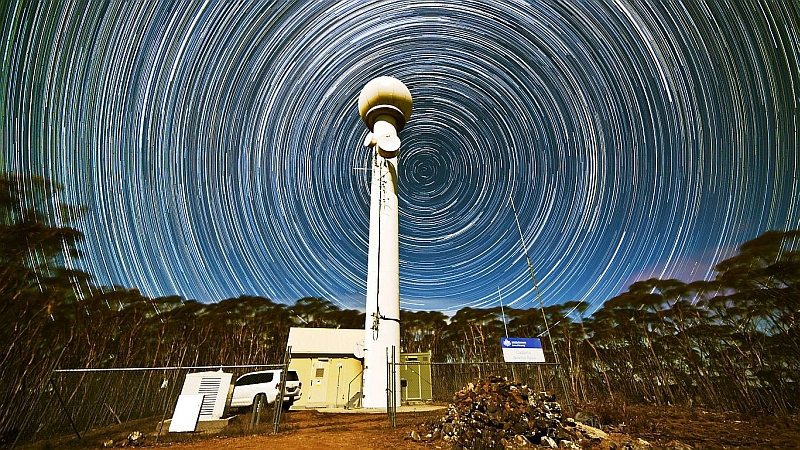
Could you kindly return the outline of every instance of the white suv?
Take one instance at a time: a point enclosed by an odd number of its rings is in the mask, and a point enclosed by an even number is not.
[[[267,404],[273,404],[280,392],[280,387],[281,369],[275,369],[249,373],[241,376],[236,380],[233,392],[230,407],[235,408],[247,407],[254,404],[257,395],[262,394],[266,397]],[[288,370],[286,377],[286,386],[283,399],[283,407],[288,410],[295,401],[301,398],[302,394],[301,388],[302,384],[299,380],[297,372],[293,370]]]

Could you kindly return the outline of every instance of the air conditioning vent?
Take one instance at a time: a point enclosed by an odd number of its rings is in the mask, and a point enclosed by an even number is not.
[[[214,420],[222,418],[228,393],[231,384],[232,374],[221,372],[210,372],[187,373],[181,393],[181,395],[203,395],[203,399],[201,405],[199,415],[199,421]]]
[[[200,411],[200,421],[207,417],[210,419],[214,418],[214,412],[216,401],[220,393],[220,386],[222,382],[222,379],[218,377],[202,377],[198,390],[198,393],[204,395]]]

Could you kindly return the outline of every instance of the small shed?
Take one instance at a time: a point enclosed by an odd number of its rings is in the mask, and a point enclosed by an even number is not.
[[[400,367],[399,372],[401,380],[401,400],[404,402],[429,401],[433,399],[432,377],[431,366],[431,352],[425,352],[421,353],[400,353]]]
[[[291,360],[289,368],[296,371],[302,384],[302,397],[294,403],[294,407],[321,408],[349,408],[360,407],[363,369],[363,349],[365,333],[363,329],[293,328],[289,332],[288,344],[291,348]]]
[[[227,425],[227,419],[222,419],[225,407],[229,401],[232,390],[232,374],[219,371],[203,371],[205,372],[190,373],[185,376],[184,384],[175,407],[173,416],[169,423],[169,432],[189,432],[221,428]]]

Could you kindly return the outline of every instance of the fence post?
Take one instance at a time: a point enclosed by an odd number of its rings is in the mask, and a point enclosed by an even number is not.
[[[20,437],[23,433],[28,424],[31,413],[31,409],[28,409],[28,413],[26,415],[12,444],[10,448],[12,450],[16,447]],[[52,385],[52,378],[67,348],[63,347],[58,357],[53,365],[48,376],[49,383]],[[39,392],[34,403],[34,406],[38,406],[45,391],[48,384],[48,382],[40,384]],[[41,426],[41,420],[39,424]]]
[[[387,416],[392,427],[396,427],[396,411],[397,407],[396,390],[397,381],[396,366],[396,346],[391,346],[391,355],[389,355],[389,349],[387,348]]]
[[[260,423],[260,419],[261,413],[267,403],[267,400],[264,394],[257,394],[254,400],[251,417],[250,426],[251,431],[256,425]]]
[[[284,358],[283,366],[281,371],[279,392],[277,393],[277,397],[274,403],[273,428],[273,434],[277,434],[279,431],[279,427],[283,406],[283,400],[286,389],[286,382],[288,369],[291,359],[291,346],[287,346]]]
[[[158,442],[163,431],[164,424],[166,419],[166,415],[171,401],[173,397],[175,387],[177,386],[177,381],[180,374],[176,370],[176,374],[173,378],[171,382],[167,380],[166,373],[163,377],[162,385],[165,389],[164,397],[162,401],[163,405],[163,409],[162,418],[159,424],[159,428],[156,436],[155,443],[159,443]]]
[[[50,384],[63,410],[67,417],[70,424],[78,439],[81,440],[82,438],[71,416],[63,399],[60,394],[51,377],[50,380]]]

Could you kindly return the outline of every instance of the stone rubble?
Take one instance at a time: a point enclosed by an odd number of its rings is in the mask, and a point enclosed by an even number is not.
[[[102,446],[104,448],[112,448],[132,446],[136,447],[145,445],[145,434],[139,431],[133,431],[128,435],[126,439],[116,442],[112,439],[110,439],[103,441]]]
[[[130,445],[131,446],[139,446],[144,444],[145,440],[145,435],[138,431],[134,431],[128,435],[127,440],[121,444],[122,447]]]
[[[573,427],[562,425],[562,410],[552,394],[534,392],[527,386],[517,381],[510,381],[502,377],[491,376],[485,380],[475,380],[456,393],[444,417],[434,423],[429,423],[427,432],[413,433],[412,440],[436,440],[440,438],[448,442],[455,444],[455,448],[474,449],[510,449],[530,447],[534,444],[550,448],[564,448],[567,444],[580,439],[580,433]],[[421,438],[430,435],[430,439]]]
[[[455,449],[488,449],[509,450],[527,448],[579,449],[593,447],[609,437],[606,433],[596,428],[563,416],[561,406],[552,394],[532,391],[527,385],[498,376],[491,376],[484,380],[475,380],[454,394],[453,400],[443,418],[426,423],[423,430],[411,431],[411,440],[418,442],[432,442],[441,439],[450,444]],[[642,448],[646,445],[624,445],[619,448]]]

